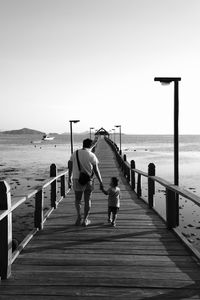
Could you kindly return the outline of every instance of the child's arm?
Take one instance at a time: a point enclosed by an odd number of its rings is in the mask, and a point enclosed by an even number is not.
[[[106,195],[108,195],[108,191],[105,190],[103,186],[100,187],[100,188],[102,192]]]

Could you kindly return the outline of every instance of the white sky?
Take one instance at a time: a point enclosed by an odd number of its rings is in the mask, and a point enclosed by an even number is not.
[[[153,80],[155,76],[177,76],[182,78],[179,88],[180,94],[180,119],[179,126],[181,134],[193,133],[200,134],[199,102],[200,98],[199,80],[200,76],[200,0],[17,0],[0,0],[0,99],[1,103],[0,120],[0,129],[5,130],[26,127],[48,132],[61,132],[69,131],[69,119],[81,119],[80,123],[74,124],[74,131],[81,132],[87,130],[91,127],[98,129],[103,126],[107,130],[111,130],[117,124],[122,124],[122,132],[136,134],[173,133],[173,85],[163,86]]]

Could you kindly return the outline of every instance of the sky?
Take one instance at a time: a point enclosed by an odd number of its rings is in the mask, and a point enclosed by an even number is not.
[[[73,131],[78,132],[89,131],[90,126],[96,129],[103,127],[109,131],[113,129],[115,125],[121,125],[122,133],[133,134],[173,134],[173,115],[174,95],[173,84],[164,86],[154,81],[154,77],[161,76],[182,77],[179,86],[179,134],[200,134],[199,102],[200,98],[199,80],[200,76],[200,0],[60,0],[0,0],[0,101],[1,105],[0,116],[0,130],[19,129],[25,127],[46,132],[56,132],[61,133],[69,131],[69,120],[78,119],[79,123],[73,124]]]

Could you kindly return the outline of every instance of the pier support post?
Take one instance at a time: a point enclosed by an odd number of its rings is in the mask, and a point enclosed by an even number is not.
[[[35,199],[35,205],[34,222],[35,228],[39,228],[37,229],[41,230],[43,229],[43,210],[44,196],[44,192],[42,188],[41,190],[37,192]]]
[[[135,161],[133,160],[131,160],[131,186],[134,191],[135,189],[135,173],[133,169],[135,169],[136,168],[135,163]]]
[[[51,208],[52,206],[55,210],[57,207],[56,201],[57,191],[57,180],[55,180],[55,181],[51,183]],[[57,175],[57,168],[55,164],[51,164],[50,169],[50,177],[56,177]]]
[[[153,208],[153,203],[155,191],[155,183],[153,179],[152,181],[152,179],[148,177],[148,200],[149,208]],[[148,176],[155,176],[155,165],[152,163],[151,162],[148,166]]]
[[[12,214],[10,210],[11,210],[11,200],[10,187],[6,181],[0,181],[0,210],[7,210],[8,212],[6,216],[0,221],[0,276],[2,279],[6,279],[10,277],[11,273],[12,253]]]

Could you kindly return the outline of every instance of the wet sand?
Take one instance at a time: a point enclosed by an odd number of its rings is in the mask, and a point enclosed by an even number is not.
[[[22,197],[29,194],[33,190],[41,187],[43,182],[48,179],[49,175],[44,172],[39,177],[37,173],[33,172],[32,176],[27,177],[23,176],[26,175],[20,170],[16,168],[8,168],[4,170],[4,175],[7,182],[11,188],[11,201],[16,197]],[[13,211],[12,219],[13,233],[13,239],[19,243],[23,240],[26,236],[34,227],[34,217],[35,197],[32,197],[26,201]],[[44,190],[44,214],[50,207],[50,186]],[[64,170],[59,170],[60,172]]]

